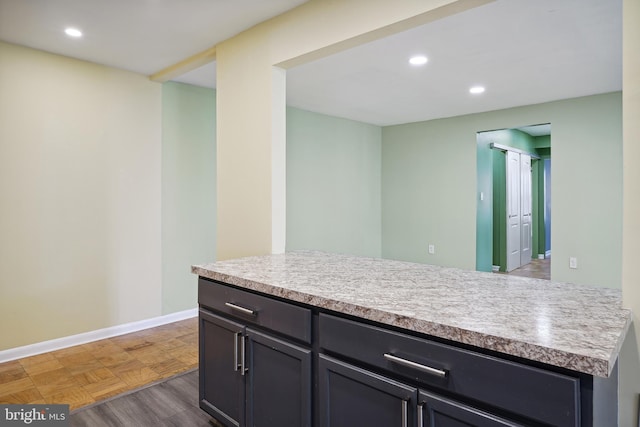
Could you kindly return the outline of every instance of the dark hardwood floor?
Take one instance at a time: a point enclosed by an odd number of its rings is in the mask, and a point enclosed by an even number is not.
[[[194,370],[131,392],[113,398],[106,401],[79,409],[71,413],[71,427],[148,427],[165,426],[188,427],[211,427],[209,416],[198,407],[198,370]]]

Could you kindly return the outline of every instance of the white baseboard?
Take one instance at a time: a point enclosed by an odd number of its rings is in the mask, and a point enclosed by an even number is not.
[[[70,336],[55,339],[0,351],[0,363],[74,346],[129,333],[162,325],[198,316],[198,309],[194,308],[153,318],[110,327]]]

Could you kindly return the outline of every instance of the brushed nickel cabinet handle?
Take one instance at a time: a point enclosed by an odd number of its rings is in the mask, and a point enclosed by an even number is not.
[[[384,353],[384,358],[390,361],[398,364],[425,372],[445,379],[447,375],[447,371],[435,368],[421,364],[405,359],[398,357],[388,353]]]
[[[238,358],[238,339],[242,334],[241,332],[237,332],[233,334],[234,338],[233,342],[234,350],[234,371],[238,371],[240,367],[240,364]]]
[[[408,402],[405,400],[403,400],[402,403],[402,427],[408,427]]]
[[[240,365],[241,375],[244,376],[246,371],[248,370],[246,367],[245,363],[246,353],[246,337],[242,336],[241,339],[241,358]]]
[[[233,310],[239,311],[239,312],[253,316],[257,316],[257,311],[252,310],[232,303],[230,302],[226,302],[225,305]]]
[[[424,403],[423,405],[422,403],[417,405],[418,412],[417,417],[417,423],[418,427],[424,427],[424,421],[423,417]]]

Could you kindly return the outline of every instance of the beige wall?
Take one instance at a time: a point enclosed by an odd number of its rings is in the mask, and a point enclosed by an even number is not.
[[[284,242],[284,219],[272,217],[286,213],[284,194],[285,179],[271,167],[284,165],[285,91],[285,74],[273,67],[277,65],[287,67],[420,24],[487,2],[483,0],[460,1],[446,0],[405,0],[398,2],[383,0],[362,0],[340,1],[311,0],[298,8],[257,26],[217,46],[217,194],[218,198],[217,221],[217,255],[220,260],[249,255],[270,253],[279,246],[273,242]]]
[[[160,266],[160,220],[161,86],[139,75],[0,42],[0,326],[0,350],[161,315]]]
[[[622,266],[623,300],[625,305],[634,311],[634,325],[624,345],[620,360],[621,376],[620,391],[620,426],[638,426],[638,402],[640,391],[640,271],[637,264],[640,259],[640,170],[638,166],[640,162],[640,28],[640,0],[624,0],[623,9],[623,170],[623,261]]]

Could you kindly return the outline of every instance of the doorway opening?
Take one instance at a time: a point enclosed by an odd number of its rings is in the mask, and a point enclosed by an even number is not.
[[[477,265],[478,271],[491,271],[537,278],[550,279],[551,229],[551,124],[542,124],[516,128],[477,132],[478,155]]]

